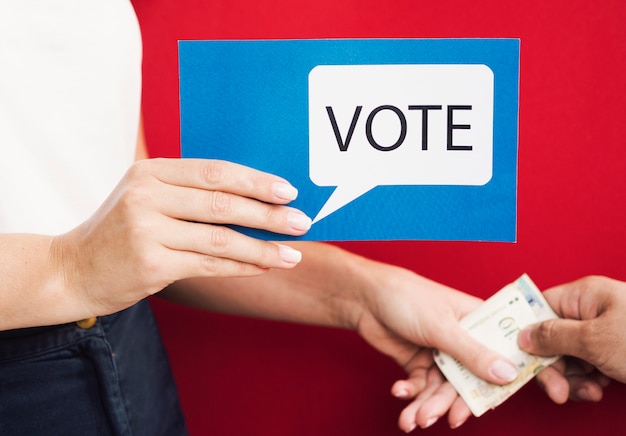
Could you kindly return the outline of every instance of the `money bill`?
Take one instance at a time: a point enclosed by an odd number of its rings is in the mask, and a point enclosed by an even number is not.
[[[491,297],[475,310],[464,317],[459,323],[473,337],[486,346],[508,358],[517,365],[519,372],[518,377],[510,384],[502,386],[489,383],[479,378],[469,371],[457,360],[445,353],[434,350],[434,359],[440,370],[464,400],[473,414],[478,417],[501,404],[529,381],[542,369],[557,360],[559,356],[549,357],[532,356],[518,348],[517,341],[519,332],[525,327],[537,322],[558,317],[528,276],[525,274],[516,281],[506,286]]]

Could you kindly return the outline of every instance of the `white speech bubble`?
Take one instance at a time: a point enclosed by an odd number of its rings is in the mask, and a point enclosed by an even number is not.
[[[493,143],[493,97],[494,81],[492,69],[482,64],[421,64],[417,65],[322,65],[314,67],[309,74],[309,176],[316,185],[337,187],[315,218],[314,223],[329,215],[379,185],[468,185],[479,186],[488,183],[492,176]]]

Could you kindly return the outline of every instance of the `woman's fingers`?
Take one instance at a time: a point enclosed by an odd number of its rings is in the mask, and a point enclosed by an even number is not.
[[[263,268],[288,268],[296,265],[301,259],[301,253],[297,250],[286,245],[256,239],[242,234],[226,226],[182,221],[165,218],[168,230],[163,232],[161,239],[164,246],[178,252],[193,252],[201,255],[225,259],[257,266]]]
[[[153,198],[155,208],[164,215],[181,220],[217,224],[230,224],[266,230],[277,233],[286,234],[297,236],[305,233],[311,227],[311,219],[297,209],[281,205],[270,204],[262,201],[225,192],[204,190],[195,188],[186,188],[170,185],[161,185],[159,189],[159,195]]]
[[[297,190],[285,180],[280,177],[227,161],[196,159],[154,159],[135,163],[138,171],[147,171],[163,183],[184,187],[189,187],[212,191],[221,191],[245,197],[254,198],[268,203],[284,204],[295,199],[297,195]],[[142,164],[148,168],[143,168]]]

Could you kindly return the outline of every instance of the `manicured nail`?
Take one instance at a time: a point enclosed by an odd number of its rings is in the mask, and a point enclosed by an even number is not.
[[[297,198],[298,192],[296,188],[289,184],[284,182],[275,182],[273,186],[273,192],[275,196],[285,200],[291,201]]]
[[[417,424],[414,421],[410,426],[408,430],[406,430],[406,433],[409,433],[416,429]]]
[[[310,229],[312,223],[310,218],[300,212],[290,212],[287,217],[288,223],[291,227],[293,229],[297,231],[306,231]]]
[[[513,381],[517,378],[518,372],[517,368],[513,365],[503,360],[497,360],[490,366],[490,373],[495,377],[499,379],[504,382],[509,383]]]
[[[458,421],[449,427],[452,429],[456,429],[463,425],[467,420],[469,418],[467,417],[463,419],[459,421]]]
[[[431,426],[435,423],[436,423],[439,418],[440,417],[432,417],[427,420],[427,422],[421,427],[424,429],[425,429]]]
[[[300,251],[294,249],[288,246],[280,244],[277,244],[279,248],[279,255],[281,259],[285,262],[290,263],[298,263],[302,260],[302,255]]]
[[[394,394],[396,397],[401,398],[405,398],[409,396],[409,394],[408,390],[404,389],[403,389]]]

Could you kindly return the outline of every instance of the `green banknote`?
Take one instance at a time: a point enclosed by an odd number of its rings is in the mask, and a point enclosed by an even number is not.
[[[473,337],[483,344],[508,358],[518,366],[519,376],[510,384],[502,386],[489,383],[475,376],[457,360],[445,353],[434,350],[435,360],[442,373],[454,387],[467,404],[474,415],[479,416],[501,404],[529,381],[542,369],[557,360],[559,356],[545,357],[531,355],[521,350],[517,344],[518,333],[525,327],[537,322],[557,317],[539,290],[526,274],[516,281],[506,286],[491,297],[475,310],[467,315],[460,321],[461,325]]]

